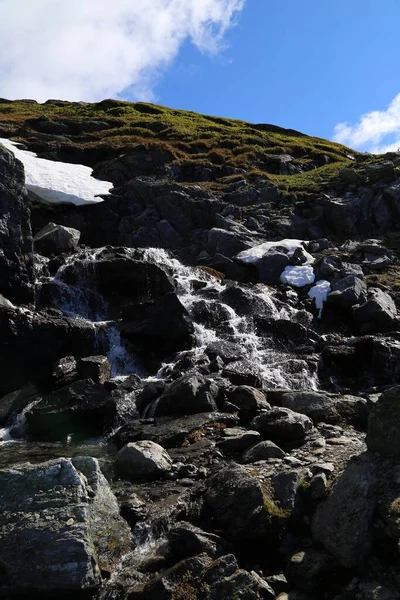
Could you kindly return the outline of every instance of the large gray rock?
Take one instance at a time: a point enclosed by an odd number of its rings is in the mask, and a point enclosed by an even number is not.
[[[34,247],[36,252],[44,256],[48,256],[60,254],[69,250],[77,246],[79,242],[81,234],[79,230],[67,227],[50,222],[50,223],[40,230],[34,237]]]
[[[371,322],[375,326],[375,330],[384,332],[393,330],[398,328],[399,322],[397,315],[397,309],[395,303],[389,294],[378,288],[369,288],[369,299],[363,304],[353,308],[353,313],[354,319],[362,323],[366,323]]]
[[[400,438],[399,434],[400,422],[400,386],[395,386],[383,393],[376,404],[373,407],[368,418],[368,427],[366,441],[368,449],[373,452],[379,452],[384,455],[400,457]]]
[[[340,417],[337,408],[335,398],[328,394],[313,391],[309,392],[293,392],[282,395],[282,406],[290,409],[298,413],[304,414],[311,418],[314,422],[319,422],[334,423],[338,421]]]
[[[376,468],[370,457],[366,455],[348,464],[345,470],[335,485],[331,493],[325,501],[319,505],[312,521],[312,531],[314,540],[322,544],[338,561],[343,567],[352,568],[360,564],[371,551],[372,547],[372,539],[371,522],[377,499],[378,476]]]
[[[332,291],[328,296],[328,301],[344,309],[349,309],[356,304],[360,304],[366,301],[367,295],[367,288],[365,282],[360,279],[360,278],[353,275],[349,275],[345,277],[332,282],[331,287]]]
[[[14,155],[0,144],[0,293],[14,303],[28,304],[34,302],[33,249],[29,210],[24,186],[25,182],[24,169],[22,163],[15,159]]]
[[[267,460],[271,458],[276,458],[281,459],[285,457],[285,452],[281,448],[272,442],[268,440],[258,443],[245,452],[243,456],[243,461],[245,464],[259,461],[263,460]]]
[[[95,459],[88,457],[70,459],[61,458],[37,465],[23,465],[0,471],[0,562],[1,566],[0,595],[40,593],[44,595],[66,592],[72,594],[86,590],[95,590],[101,583],[101,571],[110,571],[112,566],[130,547],[131,538],[128,526],[120,517],[117,502]]]
[[[280,408],[276,407],[259,415],[251,422],[250,427],[273,441],[280,442],[292,441],[302,439],[311,430],[313,425],[311,419],[305,415],[293,411],[287,408]]]
[[[116,467],[119,473],[131,479],[156,479],[171,470],[172,465],[172,461],[168,453],[159,445],[149,440],[143,440],[141,441],[128,443],[118,452],[116,462]]]

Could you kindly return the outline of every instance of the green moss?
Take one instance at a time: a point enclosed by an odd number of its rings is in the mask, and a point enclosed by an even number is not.
[[[264,506],[269,515],[280,519],[289,519],[291,515],[291,510],[289,509],[284,509],[278,506],[273,502],[271,500],[265,499],[264,502]]]
[[[190,111],[170,109],[166,107],[144,103],[132,103],[109,99],[101,102],[84,104],[69,102],[59,104],[39,104],[23,101],[0,101],[0,131],[2,123],[15,125],[14,137],[28,141],[30,124],[25,121],[45,115],[51,120],[70,119],[105,121],[111,128],[72,137],[70,145],[82,148],[104,148],[106,157],[118,157],[130,151],[137,144],[161,144],[170,150],[177,161],[207,162],[217,165],[228,165],[246,170],[248,179],[263,177],[268,179],[280,188],[284,194],[298,195],[319,190],[337,177],[339,168],[353,164],[348,158],[349,153],[356,154],[340,144],[309,136],[296,131],[265,124],[251,124],[244,121],[198,114]],[[268,162],[268,155],[291,154],[297,162],[314,164],[315,159],[322,154],[327,157],[330,163],[307,172],[289,176],[275,175],[268,173],[265,167]]]

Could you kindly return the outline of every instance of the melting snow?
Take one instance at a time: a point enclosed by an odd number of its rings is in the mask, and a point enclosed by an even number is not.
[[[284,248],[289,257],[292,257],[297,248],[302,248],[307,259],[305,265],[309,265],[313,263],[315,259],[312,255],[305,251],[303,244],[308,242],[295,239],[282,239],[284,240],[266,242],[239,253],[236,258],[242,262],[249,264],[258,262],[264,256],[273,248]]]
[[[314,287],[309,290],[308,295],[310,298],[314,298],[316,307],[319,311],[318,318],[321,318],[322,314],[323,305],[327,298],[327,297],[331,290],[331,287],[329,281],[323,280],[319,280]]]
[[[282,282],[297,287],[302,287],[309,284],[314,283],[315,277],[312,266],[288,266],[282,273],[280,278]]]
[[[67,163],[38,158],[35,153],[18,149],[14,143],[7,139],[0,138],[0,143],[14,153],[15,157],[23,163],[25,170],[26,187],[48,203],[71,203],[77,205],[103,202],[103,199],[98,197],[99,194],[108,194],[113,185],[112,183],[98,180],[91,176],[93,170],[86,166]]]

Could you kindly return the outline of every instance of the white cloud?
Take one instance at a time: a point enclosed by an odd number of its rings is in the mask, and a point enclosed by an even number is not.
[[[397,150],[400,146],[400,94],[397,94],[385,111],[374,111],[364,114],[356,124],[342,123],[337,124],[334,131],[334,140],[340,143],[348,145],[358,149],[367,150],[376,153],[382,153],[391,150]],[[388,143],[393,137],[396,141]]]
[[[215,53],[222,46],[225,33],[233,25],[235,18],[243,8],[245,0],[0,0],[0,96],[13,99],[27,97],[43,101],[49,98],[92,101],[120,94],[128,89],[135,98],[151,98],[153,86],[160,74],[177,55],[183,42],[189,39],[201,52]]]

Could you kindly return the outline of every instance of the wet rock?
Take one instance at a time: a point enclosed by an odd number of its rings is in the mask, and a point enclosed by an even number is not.
[[[2,334],[0,341],[0,393],[5,393],[16,389],[28,381],[39,381],[51,378],[54,363],[57,358],[62,358],[70,354],[76,357],[93,355],[98,344],[95,327],[87,321],[69,318],[58,311],[43,311],[39,312],[21,311],[14,309],[4,309],[0,308],[0,327]]]
[[[151,301],[132,305],[123,309],[121,313],[123,321],[118,325],[122,335],[130,341],[144,349],[152,350],[157,353],[174,351],[187,348],[192,346],[194,329],[192,321],[188,313],[174,293],[170,293]]]
[[[386,332],[396,330],[399,326],[399,321],[396,306],[390,295],[378,288],[370,288],[368,293],[369,297],[367,301],[359,306],[353,307],[353,316],[356,321],[363,323],[372,323],[376,331]]]
[[[77,363],[74,356],[67,356],[62,358],[55,362],[51,375],[52,384],[54,388],[61,387],[68,385],[74,382],[78,377]]]
[[[102,384],[111,378],[111,365],[106,356],[100,355],[85,357],[80,360],[78,364],[78,369],[80,377],[84,379],[88,378],[98,383]]]
[[[268,318],[256,318],[256,323],[261,334],[271,338],[276,345],[284,350],[291,349],[298,346],[304,346],[308,345],[312,347],[319,341],[320,336],[311,329],[293,320]]]
[[[231,362],[223,369],[223,375],[231,381],[235,385],[240,386],[245,385],[253,387],[261,387],[262,382],[259,369],[252,361],[244,359],[239,361]]]
[[[245,464],[251,463],[264,460],[267,460],[271,458],[276,458],[281,459],[285,457],[285,452],[278,446],[272,442],[268,440],[258,443],[245,452],[242,459]]]
[[[312,522],[312,531],[314,540],[322,544],[338,561],[344,568],[351,568],[360,564],[364,558],[370,554],[372,547],[372,539],[371,522],[377,498],[377,469],[369,456],[365,455],[349,463],[336,483],[327,499],[318,506]]]
[[[213,342],[208,345],[205,351],[209,357],[211,361],[218,357],[222,359],[224,363],[236,361],[243,356],[243,350],[240,345],[235,343],[223,340],[217,342]]]
[[[116,415],[116,404],[110,393],[100,383],[95,383],[90,379],[79,381],[38,398],[39,402],[27,412],[26,417],[28,434],[36,438],[50,440],[65,440],[71,433],[75,441],[104,434],[110,427]]]
[[[133,442],[126,445],[118,452],[116,462],[116,468],[119,474],[130,479],[156,479],[160,477],[171,470],[172,464],[172,460],[166,451],[160,445],[148,440]]]
[[[16,466],[9,470],[0,471],[0,560],[2,567],[0,590],[3,594],[30,595],[37,593],[41,596],[95,591],[102,581],[101,572],[109,571],[122,554],[128,551],[131,541],[129,527],[120,517],[117,501],[101,472],[97,461],[89,456],[71,459],[62,458],[37,465]]]
[[[14,155],[0,144],[0,274],[0,293],[13,303],[22,304],[29,304],[34,302],[33,246],[30,221],[30,214],[26,199],[24,168],[21,162],[15,159]]]
[[[311,419],[304,415],[293,411],[287,408],[280,408],[276,407],[257,416],[250,424],[252,428],[261,433],[261,435],[277,442],[287,442],[297,440],[301,440],[311,430],[313,425]]]
[[[216,400],[218,393],[218,386],[211,380],[209,380],[201,375],[192,374],[185,375],[170,385],[160,398],[155,408],[154,416],[175,415],[188,415],[216,410]]]
[[[38,232],[33,238],[35,251],[43,256],[49,256],[60,254],[76,247],[79,242],[81,233],[78,230],[53,223],[50,223]]]
[[[382,394],[378,401],[373,407],[368,418],[368,426],[366,442],[369,450],[373,452],[377,452],[389,456],[400,456],[400,440],[398,435],[400,419],[400,386],[395,386]]]

